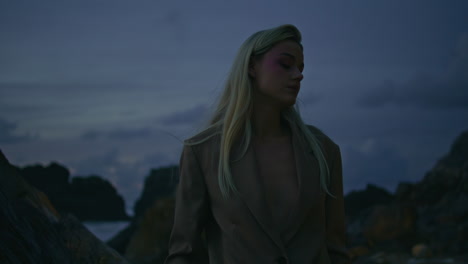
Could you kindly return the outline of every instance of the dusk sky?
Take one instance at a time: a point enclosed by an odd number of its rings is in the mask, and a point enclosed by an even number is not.
[[[45,165],[55,161],[69,168],[73,176],[99,175],[111,180],[130,208],[139,194],[150,169],[178,163],[183,140],[201,128],[220,93],[237,50],[244,40],[254,32],[287,23],[296,25],[303,34],[305,69],[299,99],[301,113],[306,123],[317,126],[339,144],[342,150],[345,192],[363,188],[370,182],[394,191],[400,181],[419,181],[449,149],[456,137],[468,127],[468,1],[396,1],[233,1],[226,3],[222,1],[65,0],[47,1],[0,0],[0,147],[11,163],[21,166],[39,163]]]

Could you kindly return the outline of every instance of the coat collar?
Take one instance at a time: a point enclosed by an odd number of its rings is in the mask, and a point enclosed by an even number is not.
[[[267,205],[264,189],[259,178],[255,152],[251,143],[244,155],[238,160],[230,165],[233,178],[241,198],[264,231],[279,248],[282,252],[286,252],[284,246],[295,234],[304,220],[311,206],[311,201],[314,192],[320,189],[320,184],[318,172],[318,163],[307,144],[306,145],[302,135],[297,127],[291,124],[291,130],[292,144],[299,186],[299,200],[295,210],[292,210],[291,221],[282,239],[279,230],[275,230],[272,224],[272,218]],[[241,151],[238,149],[234,149],[234,154]],[[277,209],[282,210],[282,208]]]

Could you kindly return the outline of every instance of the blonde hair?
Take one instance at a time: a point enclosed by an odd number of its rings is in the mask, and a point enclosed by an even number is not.
[[[249,65],[253,57],[259,57],[268,52],[276,43],[286,40],[292,40],[298,43],[302,49],[301,40],[301,34],[295,26],[287,24],[270,29],[259,31],[250,36],[241,46],[236,56],[225,84],[224,90],[219,100],[218,104],[208,125],[201,133],[207,132],[205,137],[195,142],[185,142],[186,145],[195,145],[203,142],[217,134],[221,134],[220,151],[218,170],[218,179],[220,191],[225,198],[229,197],[231,191],[238,193],[230,172],[231,150],[235,143],[241,143],[241,149],[240,156],[235,158],[240,159],[247,151],[251,141],[252,133],[251,121],[253,105],[253,86],[248,73]],[[310,146],[319,163],[321,188],[328,193],[329,172],[327,164],[318,140],[315,135],[310,132],[309,128],[305,125],[300,116],[297,107],[290,107],[282,112],[282,117],[289,122],[290,125],[296,125]]]

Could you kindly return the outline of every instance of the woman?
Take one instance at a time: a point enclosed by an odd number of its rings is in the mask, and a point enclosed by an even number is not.
[[[345,232],[340,148],[315,127],[305,125],[294,107],[299,90],[304,66],[300,32],[293,25],[284,25],[255,33],[244,42],[235,59],[223,93],[209,126],[199,134],[185,141],[180,166],[180,180],[177,192],[174,224],[169,245],[169,255],[166,260],[166,264],[181,263],[332,263],[349,263],[344,244]]]

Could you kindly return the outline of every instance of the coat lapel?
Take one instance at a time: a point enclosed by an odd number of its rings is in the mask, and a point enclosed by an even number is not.
[[[266,203],[264,188],[260,182],[254,148],[250,145],[246,153],[240,160],[236,161],[231,164],[231,170],[233,178],[241,198],[252,214],[264,231],[280,249],[284,252],[284,246],[281,240],[279,232],[273,229],[271,219],[271,215],[268,210],[267,201]]]
[[[299,196],[298,203],[291,212],[290,221],[282,240],[280,230],[275,230],[273,227],[265,196],[265,192],[259,178],[255,153],[251,144],[245,154],[241,159],[231,163],[231,168],[232,176],[240,194],[241,198],[252,214],[264,231],[280,249],[284,252],[285,246],[295,235],[306,218],[309,211],[318,201],[320,190],[319,168],[318,162],[309,146],[304,141],[299,129],[291,125],[292,139],[292,143],[295,161],[299,187]],[[233,156],[237,158],[240,151],[238,147],[233,149]]]
[[[285,233],[284,241],[286,245],[291,240],[305,220],[310,210],[318,200],[321,191],[320,188],[319,164],[311,148],[305,141],[300,133],[298,128],[293,125],[291,129],[292,131],[292,142],[293,148],[299,187],[299,197],[297,206],[290,216],[291,221]]]

